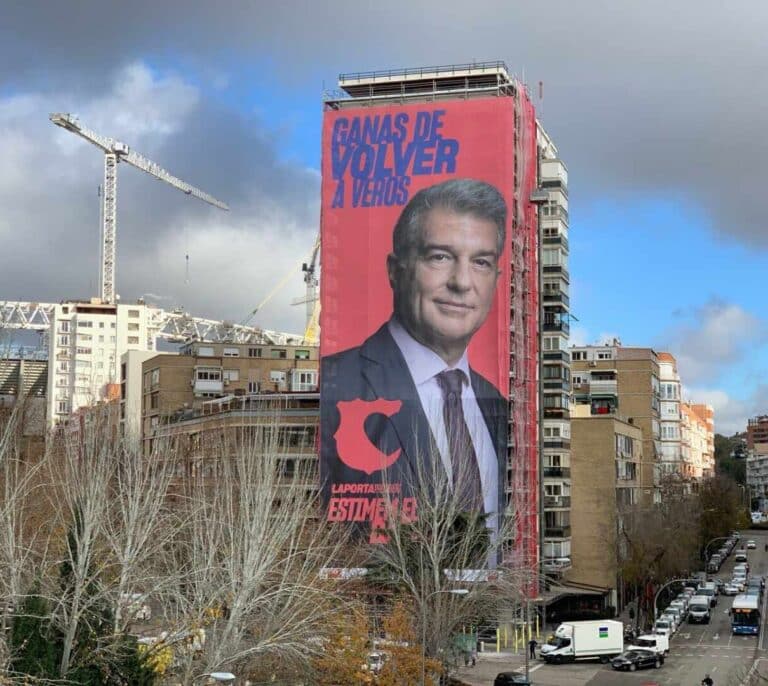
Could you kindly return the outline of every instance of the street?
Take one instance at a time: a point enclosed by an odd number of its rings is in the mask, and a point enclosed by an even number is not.
[[[768,670],[768,639],[766,635],[766,601],[768,594],[764,595],[761,606],[762,625],[760,636],[734,636],[731,632],[729,612],[734,597],[720,595],[709,625],[683,624],[670,642],[670,652],[661,670],[649,669],[632,673],[615,671],[608,666],[593,662],[551,665],[538,661],[531,667],[531,681],[536,686],[609,686],[629,684],[648,686],[698,686],[708,672],[716,686],[733,686],[740,685],[757,658],[764,658],[762,669],[764,673]],[[477,671],[461,670],[461,676],[474,686],[491,686],[495,673],[507,669],[521,669],[522,659],[517,655],[513,662],[504,663],[498,656],[481,656]],[[750,575],[768,575],[768,554],[764,549],[768,539],[768,532],[756,532],[744,531],[737,548],[751,539],[757,543],[756,549],[749,552]],[[734,562],[732,553],[715,576],[727,580],[731,578]]]

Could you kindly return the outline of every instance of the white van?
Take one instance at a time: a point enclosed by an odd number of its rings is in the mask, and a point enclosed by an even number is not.
[[[691,598],[688,608],[688,623],[703,623],[708,624],[710,621],[710,598],[707,596],[698,595]]]

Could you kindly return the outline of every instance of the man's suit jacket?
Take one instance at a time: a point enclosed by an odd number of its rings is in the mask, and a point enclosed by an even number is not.
[[[363,484],[402,483],[404,497],[408,495],[413,484],[435,467],[429,460],[441,460],[418,393],[402,353],[392,337],[386,323],[358,347],[325,357],[321,361],[321,479],[326,498],[330,497],[331,485],[335,483],[358,483]],[[382,399],[403,401],[400,410],[389,418],[379,414],[372,415],[365,421],[365,431],[369,440],[385,454],[390,454],[399,447],[402,451],[398,459],[385,472],[377,471],[371,474],[348,466],[338,457],[335,436],[341,419],[336,403],[358,399],[368,401]],[[471,369],[471,384],[497,454],[498,464],[499,504],[503,490],[506,456],[508,404],[495,387]],[[442,470],[441,461],[437,467]]]

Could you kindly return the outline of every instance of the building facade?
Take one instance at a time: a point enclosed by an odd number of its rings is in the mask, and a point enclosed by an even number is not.
[[[87,302],[69,301],[56,305],[50,322],[47,394],[47,420],[50,427],[65,420],[79,409],[99,402],[112,400],[119,396],[120,360],[122,355],[130,350],[143,351],[154,350],[154,341],[147,331],[146,305],[140,302],[135,304],[104,304],[95,298]]]
[[[599,346],[584,346],[571,348],[574,410],[579,416],[613,415],[636,426],[642,433],[642,459],[638,464],[638,481],[641,488],[641,498],[644,504],[658,502],[661,476],[660,463],[661,457],[660,386],[658,355],[651,348],[624,347],[615,339],[611,344]]]
[[[618,604],[619,573],[622,543],[620,533],[623,519],[640,501],[640,474],[643,461],[643,435],[639,427],[614,415],[592,415],[586,413],[586,406],[582,405],[571,420],[572,439],[571,444],[572,461],[571,474],[573,493],[571,500],[572,526],[572,567],[566,574],[566,582],[574,584],[589,584],[601,588],[607,596],[607,604],[615,608]]]
[[[670,353],[664,352],[657,353],[659,370],[660,392],[660,471],[662,475],[679,474],[685,476],[690,476],[688,463],[684,463],[681,439],[681,386],[675,358]]]
[[[687,477],[697,479],[714,475],[714,411],[712,407],[707,405],[684,402],[681,405],[682,421],[681,428],[682,462],[683,467],[681,474]]]
[[[549,135],[539,126],[540,187],[547,195],[547,201],[539,206],[539,233],[541,257],[541,355],[542,449],[542,569],[549,574],[561,574],[569,568],[571,555],[571,436],[570,413],[571,381],[570,355],[568,351],[569,336],[568,207],[568,171]]]
[[[207,402],[213,401],[223,404],[226,400],[243,397],[317,392],[318,376],[318,350],[316,346],[230,344],[194,342],[184,347],[179,354],[161,354],[153,356],[142,363],[141,404],[141,429],[145,452],[150,454],[157,427],[176,415],[194,414]],[[126,408],[137,406],[128,392],[124,400]]]

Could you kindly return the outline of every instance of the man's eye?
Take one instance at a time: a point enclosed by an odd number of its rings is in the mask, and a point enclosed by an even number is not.
[[[493,263],[489,260],[484,258],[479,258],[475,260],[475,265],[479,267],[484,269],[488,269],[493,267]]]
[[[428,256],[428,260],[432,262],[444,262],[450,259],[449,255],[442,253],[435,253]]]

